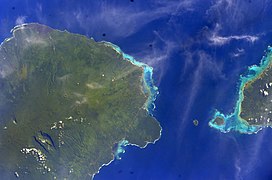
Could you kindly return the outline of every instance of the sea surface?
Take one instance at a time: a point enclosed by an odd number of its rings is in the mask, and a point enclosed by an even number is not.
[[[161,139],[153,145],[148,145],[144,150],[130,145],[125,148],[126,152],[120,155],[121,159],[113,162],[108,166],[102,168],[99,174],[95,176],[95,180],[114,179],[144,180],[207,179],[260,179],[267,180],[272,179],[272,145],[271,141],[272,129],[266,128],[256,134],[248,135],[236,132],[224,133],[209,127],[208,123],[212,118],[216,109],[227,114],[232,112],[238,98],[239,79],[240,75],[246,73],[248,66],[259,64],[263,55],[268,46],[272,44],[272,10],[272,2],[267,0],[252,1],[224,0],[213,1],[205,0],[184,1],[166,0],[103,0],[99,1],[59,0],[0,0],[0,41],[11,36],[9,32],[16,24],[35,22],[47,25],[53,28],[86,35],[98,41],[108,41],[119,46],[123,51],[136,59],[153,67],[154,82],[160,92],[155,103],[156,107],[153,113],[160,123],[163,129]],[[198,127],[192,123],[196,118],[199,122]]]

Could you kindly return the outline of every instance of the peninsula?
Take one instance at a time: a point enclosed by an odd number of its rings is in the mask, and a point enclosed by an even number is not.
[[[233,114],[225,115],[218,111],[216,111],[213,118],[209,123],[210,126],[219,130],[222,132],[228,132],[232,130],[248,134],[256,133],[263,128],[272,126],[272,48],[268,47],[266,54],[261,61],[260,65],[258,66],[255,65],[248,68],[248,74],[240,77],[239,95]]]
[[[102,166],[108,164],[114,159],[120,145],[134,145],[144,148],[147,144],[156,142],[161,136],[161,126],[152,115],[155,99],[159,89],[153,85],[152,76],[152,68],[142,63],[138,62],[130,56],[124,53],[116,46],[108,42],[97,42],[82,35],[56,30],[44,25],[32,23],[16,26],[12,31],[13,36],[5,40],[0,47],[0,126],[0,170],[2,179],[11,179],[15,178],[26,179],[92,179]]]

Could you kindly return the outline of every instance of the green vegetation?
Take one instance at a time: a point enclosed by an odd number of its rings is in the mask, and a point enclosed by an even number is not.
[[[262,59],[259,66],[255,65],[249,67],[248,72],[244,75],[240,76],[240,80],[239,93],[238,92],[239,97],[236,103],[233,113],[226,115],[216,110],[213,119],[209,123],[210,126],[219,130],[225,133],[234,130],[243,133],[249,134],[256,133],[265,127],[272,127],[272,108],[271,104],[272,100],[272,53],[272,47],[268,46],[268,48],[265,55]]]
[[[123,59],[122,55],[117,53],[114,49],[102,42],[98,43],[84,36],[55,30],[45,26],[36,24],[29,24],[13,29],[14,37],[4,42],[0,49],[0,106],[1,122],[0,137],[0,172],[6,177],[14,178],[18,175],[21,179],[61,179],[65,178],[72,179],[90,179],[99,169],[102,165],[111,162],[114,154],[113,150],[116,143],[124,139],[143,148],[149,142],[153,142],[160,137],[160,127],[158,122],[149,114],[144,106],[150,93],[143,93],[143,69]]]
[[[272,76],[271,78],[272,70],[271,65],[269,65],[260,75],[252,80],[247,82],[244,87],[243,92],[244,97],[242,102],[241,103],[241,111],[240,115],[242,119],[246,120],[249,125],[263,126],[267,126],[271,125],[272,115],[272,108],[271,104],[272,100],[272,92],[271,88],[272,84]],[[268,57],[270,62],[272,57]]]

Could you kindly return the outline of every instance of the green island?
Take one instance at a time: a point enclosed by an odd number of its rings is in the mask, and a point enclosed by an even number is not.
[[[272,47],[269,46],[265,55],[261,61],[260,66],[254,65],[249,67],[246,75],[240,76],[239,97],[233,112],[232,114],[226,115],[216,110],[213,119],[209,123],[210,126],[219,130],[225,133],[233,130],[242,133],[249,134],[256,133],[265,127],[272,127]]]
[[[154,106],[154,101],[158,92],[152,81],[152,68],[142,63],[138,62],[130,56],[124,53],[116,46],[108,42],[97,42],[82,35],[56,30],[44,25],[32,23],[16,26],[12,31],[13,36],[5,40],[0,47],[0,124],[0,173],[3,179],[25,179],[29,180],[44,179],[92,179],[102,166],[109,164],[119,154],[121,146],[134,145],[143,148],[150,143],[155,143],[161,136],[161,126],[151,113]]]

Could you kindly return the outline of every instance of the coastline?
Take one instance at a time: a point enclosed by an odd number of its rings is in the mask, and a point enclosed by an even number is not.
[[[125,53],[121,50],[121,48],[116,45],[106,41],[102,41],[99,43],[104,43],[106,46],[110,47],[115,50],[118,54],[122,55],[123,59],[128,61],[132,63],[132,64],[142,68],[144,72],[143,77],[143,79],[144,85],[149,94],[148,100],[146,101],[145,106],[146,109],[150,115],[152,115],[152,111],[155,109],[155,105],[154,103],[158,94],[159,94],[158,87],[155,86],[153,82],[152,75],[153,77],[153,68],[144,63],[137,61],[131,56]]]
[[[153,68],[144,63],[137,61],[131,56],[127,54],[124,53],[119,46],[116,45],[106,41],[101,41],[101,43],[103,43],[107,46],[111,47],[112,48],[123,57],[123,59],[128,61],[137,66],[143,68],[144,73],[143,76],[143,80],[145,87],[149,92],[149,96],[145,104],[145,108],[151,116],[153,116],[152,112],[155,108],[156,107],[154,101],[155,103],[156,98],[159,93],[158,89],[159,88],[154,85],[152,77],[153,73]],[[162,131],[162,128],[159,122],[156,120],[158,123],[160,127],[160,136],[152,142],[146,142],[145,146],[142,147],[136,144],[129,143],[129,142],[124,145],[123,146],[123,147],[131,145],[132,146],[136,146],[142,149],[146,147],[149,143],[154,144],[160,139]],[[121,141],[125,141],[125,139],[121,140]]]
[[[101,41],[98,43],[103,43],[107,46],[110,47],[115,50],[118,54],[122,55],[123,59],[128,61],[137,66],[143,68],[143,80],[145,88],[149,91],[149,96],[144,106],[146,107],[144,107],[151,116],[153,116],[152,112],[155,108],[156,107],[154,101],[155,103],[156,98],[159,93],[158,88],[153,83],[152,74],[153,76],[153,68],[144,63],[137,61],[131,56],[123,52],[120,47],[110,42],[105,41]],[[135,146],[141,149],[147,148],[148,144],[154,144],[161,138],[162,132],[162,128],[159,122],[155,119],[160,127],[160,136],[152,142],[146,142],[146,144],[142,147],[136,144],[133,144],[129,142],[124,138],[118,142],[118,148],[114,154],[112,160],[106,164],[103,164],[95,174],[93,174],[92,179],[94,178],[97,173],[98,175],[102,167],[110,165],[115,159],[120,160],[121,158],[119,155],[125,152],[124,148],[127,146]]]
[[[249,82],[255,81],[263,72],[266,69],[272,64],[272,60],[269,58],[272,57],[272,47],[268,46],[266,54],[263,57],[259,65],[255,65],[248,67],[248,73],[244,76],[240,75],[240,77],[239,84],[240,82],[238,97],[233,113],[229,114],[226,115],[217,110],[216,109],[213,118],[209,123],[209,126],[218,130],[224,133],[226,133],[232,131],[237,131],[244,134],[250,134],[257,133],[265,127],[269,127],[271,126],[250,125],[248,124],[246,120],[245,120],[240,117],[241,109],[241,104],[244,98],[244,96],[243,92],[246,85]],[[220,118],[224,120],[224,123],[219,125],[215,122],[216,118]]]
[[[159,93],[158,91],[158,87],[154,85],[152,77],[153,73],[153,68],[144,63],[137,61],[131,56],[127,54],[124,53],[118,46],[106,41],[96,41],[92,38],[87,37],[85,38],[92,39],[96,42],[103,44],[111,48],[121,55],[124,61],[125,60],[131,62],[132,64],[137,66],[143,69],[143,84],[144,92],[148,94],[148,98],[144,105],[144,109],[147,111],[150,116],[153,116],[152,112],[155,108],[155,103],[156,98]],[[154,118],[160,127],[160,136],[156,139],[154,141],[150,142],[147,141],[145,145],[142,147],[136,144],[129,143],[128,141],[123,138],[123,139],[117,142],[118,144],[118,148],[116,152],[111,154],[112,155],[112,159],[107,163],[101,165],[96,173],[90,175],[92,179],[96,176],[95,175],[99,173],[102,167],[107,166],[113,161],[116,159],[119,159],[119,155],[125,152],[123,148],[129,145],[134,146],[136,146],[142,149],[146,147],[149,144],[154,144],[161,138],[162,128],[159,122]],[[66,32],[71,33],[66,30],[63,31],[61,30],[54,29],[48,26],[43,25],[38,23],[23,23],[25,24],[18,25],[14,27],[11,31],[12,37],[7,38],[1,43],[0,48],[1,48],[3,43],[7,42],[14,38],[15,38],[15,33],[16,31],[31,25],[41,25],[60,32]],[[84,35],[78,34],[79,35],[83,36]],[[71,34],[75,34],[77,33],[73,33]]]

